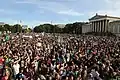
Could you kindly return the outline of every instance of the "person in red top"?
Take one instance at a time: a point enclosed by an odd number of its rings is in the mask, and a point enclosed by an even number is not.
[[[0,59],[0,80],[3,75],[3,68],[4,64],[3,66],[4,62],[4,60],[1,56]]]
[[[0,58],[0,66],[3,65],[4,61],[4,59],[2,58]]]

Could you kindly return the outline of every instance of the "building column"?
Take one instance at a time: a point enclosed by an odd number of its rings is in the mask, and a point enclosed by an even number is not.
[[[98,22],[97,20],[97,25],[96,29],[97,31],[95,32],[98,32],[98,28],[99,30],[98,26],[99,28]]]
[[[96,23],[96,32],[98,32],[98,20]]]
[[[106,20],[103,22],[105,23],[104,26],[104,32],[106,32]]]
[[[92,21],[92,25],[91,29],[92,27],[92,33],[93,31],[94,25]]]
[[[117,33],[119,33],[119,25],[117,25],[117,30],[118,28]]]
[[[100,24],[99,30],[101,33],[101,21],[99,21],[99,26]]]
[[[95,21],[94,23],[94,33],[95,31]]]
[[[95,32],[97,32],[97,22],[95,22]]]
[[[114,33],[116,33],[116,25],[115,23],[114,29]]]
[[[104,30],[105,22],[103,19],[103,23],[101,24],[103,24],[102,28],[102,32],[104,32],[105,28]]]
[[[101,32],[103,32],[103,20],[101,20]]]
[[[120,25],[119,27],[119,35],[120,33]]]
[[[104,32],[106,32],[106,20],[103,22],[105,23],[104,28]]]
[[[96,31],[96,21],[95,23],[95,33]]]
[[[115,33],[115,26],[113,26],[113,33]]]
[[[120,33],[120,26],[118,26],[119,28],[119,35]]]
[[[104,19],[104,29],[103,29],[105,33],[105,31],[106,23]]]
[[[105,31],[106,33],[108,29],[107,25],[108,27],[107,20],[105,20],[105,21]]]
[[[94,30],[94,25],[92,21],[92,33]]]
[[[109,20],[107,20],[107,30],[109,33]]]
[[[99,20],[98,23],[98,33],[100,30],[99,29],[100,25],[99,24]]]
[[[98,21],[98,32],[100,32],[100,21]]]
[[[94,23],[92,21],[92,33],[94,30]]]
[[[116,26],[112,26],[112,31],[114,34],[114,27]]]
[[[98,33],[100,31],[99,26],[100,28],[99,22],[98,20]]]

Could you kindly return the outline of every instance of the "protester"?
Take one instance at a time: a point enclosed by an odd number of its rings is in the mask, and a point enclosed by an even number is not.
[[[104,36],[106,37],[100,36],[74,36],[67,34],[56,34],[56,35],[44,33],[44,35],[42,34],[30,33],[32,34],[10,34],[9,40],[4,41],[6,42],[1,42],[0,49],[0,75],[1,79],[0,80],[28,80],[97,80],[107,80],[113,77],[118,76],[120,75],[120,62],[119,58],[120,48],[120,38],[118,37],[110,37]],[[0,38],[4,40],[4,37],[3,36]]]

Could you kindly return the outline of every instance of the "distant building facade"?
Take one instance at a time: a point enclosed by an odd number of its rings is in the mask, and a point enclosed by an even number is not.
[[[4,22],[0,22],[0,26],[2,26],[6,24]]]
[[[86,24],[82,26],[82,33],[93,32],[110,32],[116,34],[120,34],[120,17],[115,17],[104,15],[100,15],[96,14],[96,15],[89,19],[89,24],[86,25]]]
[[[90,21],[91,25],[90,25],[92,29],[92,32],[108,32],[108,31],[111,32],[112,31],[112,32],[115,32],[115,29],[114,30],[111,30],[113,26],[118,25],[118,23],[116,22],[114,22],[120,20],[120,18],[118,17],[107,16],[107,15],[99,15],[97,14],[93,17],[91,19],[88,20]],[[112,26],[112,27],[109,27]],[[115,27],[116,28],[116,27]]]
[[[65,24],[57,24],[57,27],[62,28],[66,27],[65,26]]]
[[[27,29],[28,27],[28,25],[22,25],[23,30],[24,29]]]
[[[92,30],[92,29],[90,25],[92,24],[88,23],[86,25],[85,23],[82,27],[82,33],[85,33],[93,31]]]

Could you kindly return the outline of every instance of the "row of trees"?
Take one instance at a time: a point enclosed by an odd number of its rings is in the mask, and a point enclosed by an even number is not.
[[[11,31],[12,33],[23,32],[31,31],[31,29],[30,28],[26,29],[28,28],[24,29],[22,29],[22,26],[18,24],[12,25],[7,24],[3,25],[0,25],[0,30],[1,32],[6,31]]]
[[[37,26],[35,26],[34,31],[34,32],[38,32],[36,33],[40,32],[53,33],[66,33],[77,34],[81,34],[82,32],[82,25],[86,24],[87,23],[79,22],[75,22],[77,23],[67,24],[66,24],[64,28],[60,28],[58,25],[46,24],[41,25]]]
[[[82,25],[86,23],[80,22],[75,22],[77,23],[67,24],[66,24],[64,28],[61,28],[57,25],[48,24],[44,24],[37,26],[34,27],[33,31],[39,33],[39,32],[54,33],[66,33],[77,34],[81,34],[82,32]],[[21,28],[23,27],[19,24],[12,25],[6,24],[4,25],[0,25],[0,30],[1,32],[5,31],[9,31],[13,33],[22,32],[31,32],[32,30],[33,29],[27,28],[23,29],[25,28]]]
[[[48,24],[45,24],[37,26],[34,28],[34,32],[40,33],[39,32],[54,33],[56,33],[60,32],[58,33],[63,32],[61,31],[63,30],[56,25]]]
[[[75,22],[77,23],[70,24],[66,24],[64,28],[63,27],[63,32],[66,33],[77,34],[81,34],[82,32],[82,25],[86,24],[87,23],[79,22]]]

